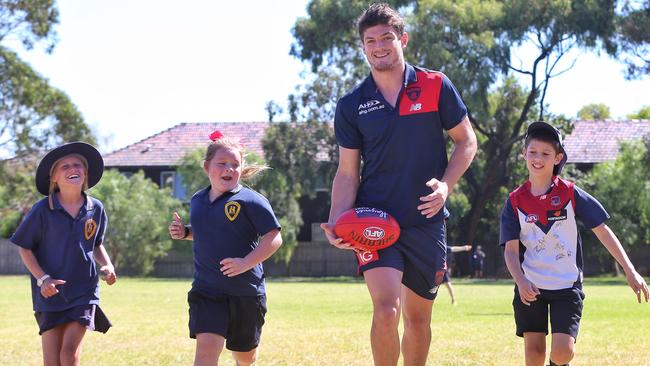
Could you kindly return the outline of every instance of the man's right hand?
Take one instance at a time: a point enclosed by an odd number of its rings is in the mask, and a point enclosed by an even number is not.
[[[333,226],[328,223],[321,223],[320,226],[323,230],[330,244],[340,249],[354,250],[351,244],[343,241],[343,239],[337,237],[334,231]]]

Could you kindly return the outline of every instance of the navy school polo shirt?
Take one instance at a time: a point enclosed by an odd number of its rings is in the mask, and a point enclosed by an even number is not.
[[[262,236],[274,229],[280,229],[280,224],[275,216],[268,200],[260,194],[250,189],[239,186],[233,190],[225,193],[209,203],[210,186],[199,191],[191,198],[190,219],[192,227],[194,259],[195,269],[193,287],[214,296],[226,295],[237,296],[254,296],[264,294],[265,290],[263,267],[261,263],[245,273],[232,277],[222,275],[220,261],[226,258],[242,258],[256,248]]]
[[[93,257],[94,248],[103,243],[108,220],[102,203],[97,199],[84,195],[86,201],[75,218],[68,215],[54,194],[53,199],[53,210],[49,208],[47,197],[37,202],[31,209],[10,240],[15,244],[23,248],[32,250],[41,268],[54,279],[66,280],[65,284],[56,286],[60,293],[47,299],[42,296],[34,278],[31,279],[32,297],[34,311],[43,312],[58,312],[77,306],[88,304],[99,304],[98,268]]]
[[[509,194],[501,214],[500,233],[500,244],[502,245],[511,240],[519,240],[520,262],[527,279],[541,289],[554,290],[569,288],[582,281],[583,265],[582,245],[576,219],[580,219],[587,228],[591,229],[600,225],[609,219],[609,215],[597,200],[571,182],[555,177],[550,189],[545,195],[535,196],[530,192],[530,180]]]
[[[403,228],[443,220],[446,208],[428,220],[416,207],[421,204],[420,198],[433,192],[425,183],[432,178],[441,179],[447,166],[446,142],[443,132],[456,126],[467,114],[467,109],[451,81],[443,73],[419,68],[406,64],[404,84],[394,108],[386,101],[378,89],[371,75],[338,102],[335,117],[335,132],[338,144],[344,148],[360,150],[363,164],[360,185],[356,200],[356,206],[367,206],[384,210],[393,215]]]

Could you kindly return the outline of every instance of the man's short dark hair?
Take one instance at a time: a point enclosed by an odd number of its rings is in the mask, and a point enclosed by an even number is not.
[[[369,28],[378,25],[387,25],[392,27],[396,33],[398,37],[404,33],[405,27],[404,19],[402,17],[398,12],[385,3],[376,3],[373,4],[361,14],[357,21],[358,32],[362,42],[363,42],[364,32]]]

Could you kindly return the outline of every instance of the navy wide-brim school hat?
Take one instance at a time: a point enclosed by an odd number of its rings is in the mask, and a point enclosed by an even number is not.
[[[77,154],[83,156],[86,160],[88,164],[87,178],[88,188],[91,188],[99,182],[103,174],[104,168],[104,162],[102,157],[98,150],[90,144],[83,142],[72,142],[60,146],[48,152],[39,163],[36,173],[35,180],[36,186],[39,192],[45,196],[49,195],[50,173],[54,164],[60,159],[71,154]]]
[[[563,158],[558,165],[554,166],[553,175],[559,175],[560,173],[568,158],[568,157],[564,148],[562,136],[560,131],[555,127],[545,122],[541,121],[537,121],[529,125],[527,129],[525,139],[535,131],[544,130],[550,133],[556,137],[558,144],[559,142],[560,149],[563,154]]]

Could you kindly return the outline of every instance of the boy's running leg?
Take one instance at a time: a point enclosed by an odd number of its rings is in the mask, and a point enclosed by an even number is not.
[[[225,344],[225,337],[212,333],[198,333],[196,336],[196,351],[194,363],[194,366],[213,366],[218,365],[218,360]]]
[[[552,333],[552,343],[551,347],[550,360],[557,365],[563,365],[567,364],[571,361],[574,356],[575,339],[571,335],[562,333]]]
[[[74,321],[63,325],[63,336],[60,354],[60,358],[61,366],[76,366],[80,364],[81,343],[86,331],[86,326]]]
[[[396,269],[387,267],[375,267],[364,272],[364,278],[368,288],[373,304],[373,317],[371,329],[371,344],[374,362],[374,366],[395,366],[398,361],[400,349],[398,327],[400,315],[400,293],[402,276],[402,272]]]
[[[524,335],[525,350],[525,354],[526,366],[544,366],[545,357],[546,357],[546,333],[530,332],[525,332]]]
[[[60,356],[63,339],[63,331],[65,324],[43,332],[42,337],[43,362],[44,366],[60,366]]]
[[[402,286],[402,306],[404,318],[404,333],[402,341],[402,349],[404,360],[404,366],[425,366],[431,340],[431,319],[433,300],[429,300],[421,297],[407,287]]]

